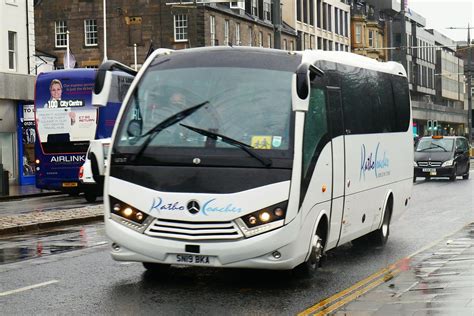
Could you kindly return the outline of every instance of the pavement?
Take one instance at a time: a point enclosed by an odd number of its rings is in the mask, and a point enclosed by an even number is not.
[[[460,230],[411,255],[359,282],[350,288],[322,301],[299,315],[349,315],[353,316],[364,315],[470,315],[474,315],[474,223],[470,223]],[[17,215],[0,216],[0,235],[20,234],[28,231],[101,220],[103,216],[102,205],[96,205],[79,208],[57,211],[34,211],[29,213]],[[10,187],[10,196],[0,198],[0,202],[10,200],[49,195],[60,194],[60,192],[42,191],[32,186],[25,186],[21,188]]]
[[[370,316],[396,316],[441,315],[470,316],[474,315],[474,223],[470,223],[457,232],[445,237],[422,250],[410,256],[405,258],[357,283],[351,287],[320,302],[299,315]]]
[[[70,225],[101,220],[103,219],[103,214],[102,205],[94,205],[79,208],[54,211],[41,211],[36,210],[28,213],[24,213],[17,215],[4,215],[0,214],[0,236],[5,235],[18,234],[37,230],[66,225]],[[9,195],[0,195],[0,202],[46,196],[60,195],[64,193],[58,191],[42,190],[33,185],[22,185],[10,184],[9,191]]]

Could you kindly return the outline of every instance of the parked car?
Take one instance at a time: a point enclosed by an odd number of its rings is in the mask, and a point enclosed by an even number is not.
[[[110,142],[110,138],[103,139],[91,140],[86,156],[85,163],[80,167],[79,174],[79,179],[85,186],[85,192],[84,190],[85,197],[88,202],[94,202],[97,198],[103,194],[103,176],[104,176],[107,163],[107,155]],[[99,176],[95,176],[93,170],[96,169],[96,173]]]
[[[451,181],[455,181],[457,176],[462,176],[464,180],[469,178],[470,162],[469,152],[470,148],[468,141],[465,137],[457,136],[433,136],[429,137],[424,137],[420,138],[415,149],[414,160],[414,182],[417,177],[423,177],[427,179],[434,177],[448,177]]]

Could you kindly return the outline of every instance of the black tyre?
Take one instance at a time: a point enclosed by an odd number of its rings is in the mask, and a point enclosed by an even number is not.
[[[310,276],[320,267],[323,260],[324,253],[325,241],[323,238],[326,238],[326,234],[324,233],[324,229],[320,229],[319,226],[314,239],[311,253],[308,259],[293,269],[293,272],[298,276]]]
[[[449,179],[451,180],[449,181],[455,181],[457,176],[457,172],[456,168],[457,170],[456,166],[453,168],[453,172]]]
[[[84,195],[87,202],[92,203],[96,201],[97,199],[97,194],[95,192],[88,190],[89,191],[85,191]]]
[[[470,179],[469,178],[470,164],[468,164],[467,167],[466,173],[462,176],[464,180]]]
[[[142,262],[143,265],[148,272],[155,274],[164,274],[168,272],[170,268],[170,265],[166,264],[155,263],[149,262]]]
[[[393,200],[389,199],[386,206],[384,214],[383,222],[381,227],[375,231],[371,232],[367,237],[369,244],[373,245],[374,246],[384,246],[386,243],[388,239],[390,232],[390,225],[391,217],[393,206]]]

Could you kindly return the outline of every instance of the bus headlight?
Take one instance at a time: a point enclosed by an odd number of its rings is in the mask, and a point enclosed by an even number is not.
[[[447,160],[449,161],[445,161],[442,165],[441,167],[445,167],[452,166],[453,164],[453,160]]]
[[[143,224],[149,216],[143,212],[126,203],[119,200],[111,196],[110,197],[110,201],[112,217],[114,220],[124,225],[137,230],[141,230]]]
[[[246,215],[239,218],[237,222],[242,231],[246,237],[251,237],[274,229],[283,226],[285,215],[286,215],[287,201],[285,201],[271,206]]]

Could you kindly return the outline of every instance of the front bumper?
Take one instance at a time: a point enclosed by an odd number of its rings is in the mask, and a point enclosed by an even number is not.
[[[417,177],[450,177],[452,176],[454,171],[454,167],[452,166],[448,166],[450,167],[414,167],[414,176]]]
[[[183,264],[176,261],[176,254],[190,254],[185,251],[187,245],[199,245],[200,250],[199,255],[213,257],[210,264],[194,264],[192,265],[216,267],[286,270],[293,268],[305,259],[307,252],[307,247],[301,247],[300,239],[305,237],[300,234],[300,224],[298,218],[284,226],[274,230],[254,237],[237,240],[227,241],[218,240],[214,241],[198,241],[180,240],[152,237],[135,231],[109,219],[105,220],[106,234],[113,242],[111,254],[114,260],[120,261],[153,262],[165,264]],[[282,256],[277,259],[271,254],[277,250]]]

